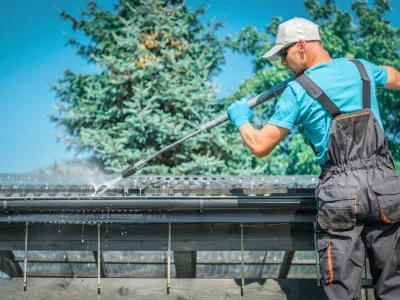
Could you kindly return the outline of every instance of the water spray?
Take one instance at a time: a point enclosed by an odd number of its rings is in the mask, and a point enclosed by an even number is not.
[[[100,196],[106,192],[109,189],[115,186],[119,181],[123,179],[120,175],[119,177],[112,180],[103,185],[99,186],[104,188],[102,190],[98,190],[96,189],[95,193],[91,196]]]

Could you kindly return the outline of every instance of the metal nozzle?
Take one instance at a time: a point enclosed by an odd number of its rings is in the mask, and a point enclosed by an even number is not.
[[[124,170],[121,173],[122,178],[124,178],[124,179],[132,175],[142,168],[147,164],[145,160],[141,159],[143,160],[140,160],[133,165],[128,167]]]

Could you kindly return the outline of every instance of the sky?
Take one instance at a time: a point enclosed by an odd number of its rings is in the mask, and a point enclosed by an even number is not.
[[[22,173],[31,172],[56,162],[61,163],[74,158],[75,153],[66,151],[66,145],[57,141],[54,133],[61,133],[62,129],[56,127],[54,123],[50,122],[49,115],[55,112],[53,106],[57,101],[54,94],[50,89],[50,84],[54,84],[61,76],[64,69],[69,68],[78,73],[90,73],[95,71],[93,66],[89,65],[75,53],[75,49],[66,45],[67,38],[73,35],[69,23],[61,18],[56,8],[67,11],[78,17],[78,9],[85,7],[86,0],[14,0],[12,1],[3,1],[0,13],[0,26],[1,30],[0,49],[0,173]],[[246,25],[256,26],[262,32],[273,16],[281,16],[285,20],[296,16],[308,17],[303,5],[303,1],[295,0],[268,1],[262,0],[187,0],[187,6],[193,9],[204,2],[208,6],[207,17],[214,17],[218,20],[224,19],[225,28],[218,33],[221,37],[239,32]],[[226,51],[226,63],[215,80],[220,89],[219,96],[226,96],[232,93],[246,77],[251,76],[252,70],[250,58]],[[400,28],[400,1],[394,0],[391,5],[394,9],[386,15],[393,25]],[[116,0],[97,0],[98,5],[104,9],[111,9]],[[337,0],[339,7],[347,9],[350,4],[350,0]]]

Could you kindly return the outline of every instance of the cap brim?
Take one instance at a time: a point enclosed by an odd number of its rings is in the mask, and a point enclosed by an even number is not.
[[[270,60],[274,60],[279,59],[279,56],[277,54],[280,50],[286,46],[286,44],[276,44],[276,45],[272,47],[269,51],[262,56],[264,58]]]

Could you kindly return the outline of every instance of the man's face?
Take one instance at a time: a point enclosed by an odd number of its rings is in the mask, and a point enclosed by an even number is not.
[[[281,56],[281,63],[284,67],[285,65],[293,75],[298,76],[302,74],[307,69],[306,64],[306,54],[302,51],[299,50],[299,43],[295,43],[287,48],[283,54],[287,54]]]

